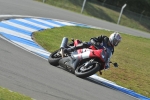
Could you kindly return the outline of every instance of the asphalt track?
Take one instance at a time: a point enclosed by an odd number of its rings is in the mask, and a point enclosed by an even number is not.
[[[105,87],[100,84],[93,82],[89,79],[82,79],[78,78],[71,74],[63,70],[54,67],[49,65],[47,61],[15,46],[0,38],[0,56],[1,54],[0,61],[0,85],[13,91],[19,92],[23,94],[27,95],[37,100],[101,100],[134,100],[136,99],[132,97],[118,91]],[[4,0],[0,0],[0,14],[3,15],[10,14],[15,15],[13,14],[24,15],[37,16],[50,18],[54,18],[66,20],[83,23],[100,27],[97,19],[91,18],[64,10],[50,6],[30,0],[12,0]],[[102,27],[105,28],[111,29],[109,25],[110,24],[106,25],[108,22],[101,21],[108,27]],[[150,36],[145,33],[147,36]],[[94,24],[94,20],[96,21]],[[132,32],[135,31],[134,29]],[[86,21],[84,20],[87,19]]]

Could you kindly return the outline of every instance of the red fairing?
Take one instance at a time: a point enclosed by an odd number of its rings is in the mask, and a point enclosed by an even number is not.
[[[89,49],[96,50],[97,50],[92,44],[89,48]]]
[[[81,43],[77,38],[74,42],[74,46],[76,46],[80,43]]]
[[[105,62],[106,54],[104,50],[102,49],[98,49],[100,50],[91,50],[90,53],[90,58],[94,58],[95,57],[100,59],[100,61]]]
[[[81,43],[81,41],[77,39],[74,41],[74,46],[76,46]],[[82,53],[82,49],[78,49],[80,50],[77,50],[78,54]]]
[[[78,54],[82,53],[82,49],[78,49],[77,52]]]

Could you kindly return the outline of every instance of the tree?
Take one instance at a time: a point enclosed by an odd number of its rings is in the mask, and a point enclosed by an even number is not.
[[[140,13],[143,13],[145,15],[149,15],[150,17],[150,10],[149,12],[150,6],[150,0],[98,0],[96,1],[103,2],[105,1],[105,3],[118,7],[122,8],[121,7],[126,3],[127,5],[126,9],[134,12],[142,14]]]

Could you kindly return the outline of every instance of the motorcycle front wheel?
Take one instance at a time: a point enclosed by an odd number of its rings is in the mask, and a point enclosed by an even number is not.
[[[90,76],[94,74],[101,69],[100,68],[100,67],[98,63],[94,63],[87,65],[84,63],[83,64],[76,68],[75,70],[75,74],[77,77],[84,78]]]

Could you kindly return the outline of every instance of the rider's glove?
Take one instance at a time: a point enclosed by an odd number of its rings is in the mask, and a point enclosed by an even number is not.
[[[103,40],[103,35],[102,35],[98,37],[98,41],[101,43]]]
[[[97,38],[91,38],[90,40],[91,44],[96,46],[100,45],[100,43]]]

